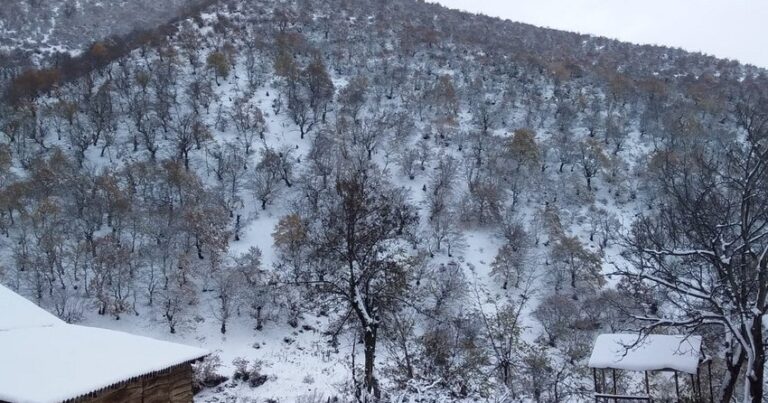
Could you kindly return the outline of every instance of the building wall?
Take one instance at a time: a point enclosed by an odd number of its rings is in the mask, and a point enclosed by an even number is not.
[[[135,403],[187,403],[192,402],[192,385],[193,373],[190,363],[150,376],[144,377],[113,388],[102,391],[93,396],[83,397],[75,401],[79,403],[116,403],[120,402]]]

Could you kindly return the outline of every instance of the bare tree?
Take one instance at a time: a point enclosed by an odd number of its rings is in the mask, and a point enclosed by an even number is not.
[[[231,119],[237,131],[238,136],[237,138],[238,142],[242,147],[246,156],[250,155],[252,146],[256,136],[263,140],[266,127],[262,111],[257,106],[253,104],[245,97],[235,100],[231,115]]]
[[[648,332],[660,328],[672,327],[688,334],[709,325],[722,332],[724,341],[723,354],[727,369],[720,401],[731,401],[740,372],[745,369],[744,383],[745,399],[757,403],[763,400],[765,355],[764,317],[768,304],[768,147],[764,141],[768,132],[768,120],[764,101],[739,103],[734,115],[746,134],[744,141],[730,141],[723,139],[710,145],[691,146],[678,152],[669,153],[657,171],[656,180],[662,189],[664,202],[656,212],[640,217],[633,226],[629,241],[633,265],[619,268],[618,272],[633,281],[659,290],[665,298],[669,308],[637,317],[647,323],[643,330]]]
[[[364,373],[362,396],[380,396],[380,387],[374,372],[379,332],[379,328],[385,325],[382,321],[383,314],[396,306],[407,286],[406,278],[409,268],[409,259],[398,245],[416,219],[401,190],[395,189],[379,178],[377,172],[359,172],[339,180],[334,188],[321,203],[315,216],[304,219],[307,224],[306,243],[312,258],[299,274],[299,283],[309,287],[323,297],[338,301],[348,308],[356,322],[358,331],[362,332],[365,352]]]
[[[506,290],[511,282],[514,288],[519,287],[527,261],[527,256],[529,245],[528,235],[520,223],[514,223],[508,230],[507,239],[507,243],[500,248],[494,260],[491,265],[492,269],[491,275],[502,279],[503,283],[502,288]]]

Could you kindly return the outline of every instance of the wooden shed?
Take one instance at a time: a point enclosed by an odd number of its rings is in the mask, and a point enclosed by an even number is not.
[[[193,375],[191,364],[209,353],[203,349],[104,329],[67,324],[19,295],[0,285],[0,402],[46,403],[51,402],[191,402]]]

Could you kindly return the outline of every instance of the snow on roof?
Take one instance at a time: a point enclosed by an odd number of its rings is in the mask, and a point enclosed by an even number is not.
[[[67,324],[57,319],[25,299],[0,285],[0,401],[29,402],[47,403],[76,398],[133,379],[195,360],[208,354],[206,350],[115,331]],[[30,315],[29,321],[22,316],[26,314]]]
[[[697,372],[700,359],[701,336],[655,335],[649,335],[638,342],[638,334],[604,334],[597,337],[588,365],[592,368],[605,368],[635,371],[672,370],[693,374]]]
[[[39,307],[32,302],[22,297],[0,284],[0,331],[32,327],[51,326],[65,323],[64,322],[48,312]]]

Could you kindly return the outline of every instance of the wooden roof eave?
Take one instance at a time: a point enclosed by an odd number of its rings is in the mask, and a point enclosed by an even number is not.
[[[144,380],[153,378],[159,375],[171,372],[179,368],[201,360],[210,354],[206,354],[206,355],[161,369],[137,376],[132,377],[91,391],[65,400],[61,403],[76,403],[93,398],[106,391],[118,388],[130,383],[140,380]]]

